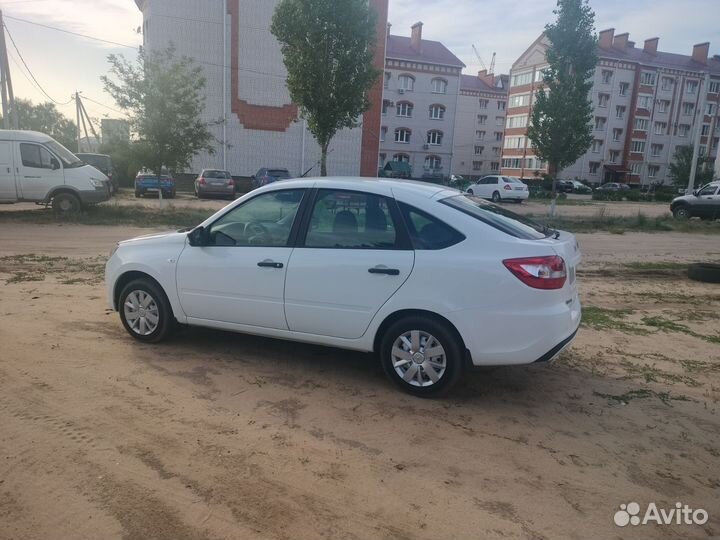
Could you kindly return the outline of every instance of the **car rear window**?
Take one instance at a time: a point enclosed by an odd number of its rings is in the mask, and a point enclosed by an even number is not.
[[[275,169],[277,170],[269,170],[268,173],[271,176],[281,178],[290,178],[290,173],[286,170],[281,170]]]
[[[226,179],[230,177],[229,173],[228,173],[224,171],[214,170],[210,170],[212,171],[206,171],[204,175],[206,177],[211,178],[222,179]]]
[[[527,218],[481,199],[464,194],[447,198],[440,201],[442,203],[479,220],[514,237],[533,240],[546,238],[555,232],[552,230]]]

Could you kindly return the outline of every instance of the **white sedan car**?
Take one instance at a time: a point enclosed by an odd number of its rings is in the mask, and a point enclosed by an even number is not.
[[[551,360],[574,339],[581,316],[574,271],[581,258],[574,235],[549,229],[475,197],[437,185],[394,180],[351,178],[291,180],[262,187],[235,201],[192,230],[137,238],[119,243],[106,265],[107,298],[131,336],[143,342],[157,342],[167,337],[178,323],[378,353],[389,377],[404,390],[422,397],[449,389],[467,366],[526,364]]]
[[[491,200],[496,203],[508,200],[511,200],[519,203],[529,198],[529,190],[527,185],[522,182],[520,178],[496,175],[491,175],[482,178],[467,188],[467,193],[481,198]]]

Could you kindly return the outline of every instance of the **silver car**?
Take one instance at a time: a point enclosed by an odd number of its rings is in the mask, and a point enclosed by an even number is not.
[[[196,180],[194,189],[196,197],[200,198],[213,196],[218,197],[234,198],[236,193],[236,184],[231,175],[228,171],[217,170],[213,169],[207,169],[202,171]]]

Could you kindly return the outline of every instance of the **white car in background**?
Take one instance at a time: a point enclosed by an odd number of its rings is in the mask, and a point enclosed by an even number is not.
[[[106,282],[109,305],[118,312],[129,335],[143,342],[159,342],[179,323],[377,353],[388,376],[405,391],[423,396],[447,390],[461,375],[466,366],[510,365],[549,361],[574,339],[581,317],[575,274],[581,255],[574,235],[552,230],[502,208],[456,190],[430,184],[387,179],[329,178],[288,180],[262,187],[235,201],[192,230],[141,237],[119,243],[106,265]]]
[[[491,175],[482,178],[467,188],[467,193],[485,199],[491,200],[496,203],[508,200],[514,201],[519,203],[529,198],[529,190],[527,185],[522,182],[519,178],[497,175]]]

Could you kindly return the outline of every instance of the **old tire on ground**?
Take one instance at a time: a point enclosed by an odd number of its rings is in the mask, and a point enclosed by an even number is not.
[[[691,216],[691,214],[688,207],[684,205],[683,205],[676,207],[673,212],[673,216],[677,219],[689,219]]]
[[[82,205],[80,199],[72,193],[66,192],[58,193],[53,197],[52,206],[54,212],[59,215],[70,215],[79,213],[82,208]]]
[[[461,339],[454,330],[445,323],[430,317],[415,315],[403,318],[392,324],[383,335],[379,352],[383,368],[387,376],[405,392],[421,397],[438,396],[448,391],[458,380],[463,370],[464,346]]]
[[[168,337],[175,327],[175,319],[169,302],[163,290],[153,280],[141,278],[130,282],[125,286],[120,294],[117,307],[120,314],[121,321],[127,332],[137,340],[148,343],[156,343]]]
[[[720,264],[708,263],[696,263],[694,264],[690,264],[688,270],[688,277],[695,281],[710,283],[720,283]]]

